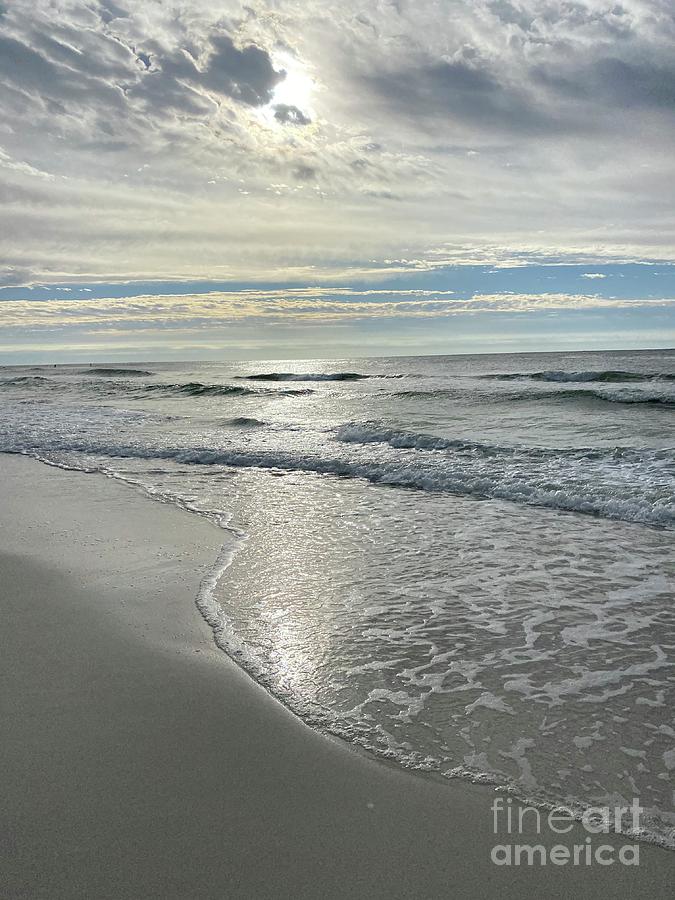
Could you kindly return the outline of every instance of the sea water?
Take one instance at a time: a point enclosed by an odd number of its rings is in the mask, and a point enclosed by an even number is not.
[[[207,363],[3,368],[0,372],[0,451],[28,454],[55,465],[111,475],[135,484],[151,496],[209,517],[223,528],[224,549],[197,601],[219,644],[289,707],[312,723],[409,767],[489,781],[529,801],[574,807],[629,805],[634,796],[645,806],[644,837],[675,848],[675,552],[675,351],[500,355],[223,364]]]

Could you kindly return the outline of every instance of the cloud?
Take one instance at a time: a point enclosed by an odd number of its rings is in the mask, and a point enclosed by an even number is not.
[[[624,60],[617,57],[602,57],[586,65],[558,67],[552,70],[541,67],[534,70],[534,74],[548,87],[573,99],[609,104],[618,110],[630,108],[657,109],[671,109],[675,103],[675,66],[670,62],[662,64],[648,59],[640,59],[636,61]]]
[[[51,179],[54,177],[51,173],[43,171],[34,167],[27,163],[14,159],[0,147],[0,166],[13,171],[38,178]]]
[[[302,182],[315,180],[317,176],[317,169],[313,166],[305,164],[298,164],[293,170],[293,175],[297,180]]]
[[[209,97],[227,98],[250,107],[261,107],[271,102],[276,85],[285,77],[285,72],[276,70],[267,51],[253,44],[237,47],[229,35],[217,32],[210,37],[207,45],[196,55],[184,46],[171,50],[158,49],[152,54],[140,53],[137,57],[143,65],[135,72],[133,82],[127,89],[128,98],[141,102],[153,117],[162,109],[178,111],[195,118],[208,119],[216,110]]]
[[[551,262],[574,257],[593,267],[604,258],[675,259],[674,75],[675,26],[667,0],[574,0],[460,0],[383,3],[349,0],[332,7],[316,0],[294,5],[268,0],[138,3],[116,0],[12,0],[0,21],[0,195],[11,223],[3,249],[4,263],[51,281],[59,272],[115,278],[217,277],[224,268],[248,279],[295,267],[346,274],[387,259],[432,260],[434,248],[455,245],[448,255],[461,261],[532,262],[528,248],[542,248]]]
[[[0,33],[0,80],[6,84],[13,85],[33,102],[45,105],[50,101],[56,103],[54,110],[60,109],[66,112],[69,106],[85,105],[89,107],[99,103],[103,108],[121,108],[124,103],[123,92],[118,84],[108,82],[94,73],[88,72],[83,59],[79,71],[60,60],[54,60],[25,42],[13,36]],[[105,69],[105,65],[100,63],[101,69]]]
[[[392,110],[413,118],[437,119],[444,117],[465,122],[484,131],[498,129],[509,134],[524,131],[559,130],[561,125],[539,108],[536,101],[522,86],[510,83],[502,76],[495,73],[482,61],[444,60],[428,60],[397,70],[386,69],[365,78],[366,85],[384,99]]]
[[[27,284],[33,279],[34,273],[27,269],[21,269],[10,266],[0,266],[0,286],[11,286],[19,284]]]
[[[118,298],[45,300],[38,303],[26,300],[3,302],[0,330],[18,328],[37,330],[74,327],[119,328],[153,327],[178,330],[199,325],[213,326],[247,322],[281,322],[298,327],[310,325],[381,320],[407,320],[444,319],[464,314],[491,313],[532,313],[562,311],[662,308],[675,312],[675,299],[625,299],[557,293],[529,294],[507,293],[477,294],[468,298],[455,297],[452,291],[410,290],[358,290],[332,287],[279,290],[254,290],[177,295],[146,295]]]
[[[115,35],[114,16],[103,29],[86,28],[64,21],[57,27],[44,20],[41,28],[34,28],[19,16],[20,3],[16,16],[20,25],[11,33],[0,34],[0,79],[15,86],[39,107],[51,102],[53,111],[67,116],[79,106],[91,111],[117,112],[125,118],[136,117],[132,101],[142,101],[154,116],[163,109],[173,108],[195,116],[208,115],[209,107],[204,94],[219,95],[251,107],[263,106],[271,101],[275,87],[286,74],[274,68],[268,51],[250,41],[237,45],[231,35],[216,26],[198,46],[184,35],[174,34],[171,47],[150,33],[145,35],[146,49],[126,40],[123,31]],[[39,2],[36,11],[38,19],[46,11]],[[123,11],[109,4],[101,12],[113,9],[120,15]]]
[[[274,116],[276,120],[284,124],[301,125],[307,125],[311,124],[311,119],[302,112],[297,106],[285,104],[276,104],[274,107]]]
[[[228,34],[218,34],[210,39],[211,50],[204,69],[199,69],[186,52],[171,64],[175,77],[182,77],[194,84],[224,95],[251,106],[263,106],[271,101],[275,87],[284,77],[284,72],[275,70],[268,52],[252,43],[239,49]]]

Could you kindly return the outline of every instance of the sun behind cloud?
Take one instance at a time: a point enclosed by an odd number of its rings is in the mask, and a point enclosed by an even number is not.
[[[267,124],[271,126],[296,125],[301,126],[309,125],[314,119],[316,114],[313,102],[316,89],[316,82],[307,66],[292,54],[282,52],[273,57],[275,68],[284,73],[284,77],[275,85],[271,101],[260,109],[260,117]]]

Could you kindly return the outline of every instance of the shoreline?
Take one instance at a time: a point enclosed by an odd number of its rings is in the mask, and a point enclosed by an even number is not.
[[[490,862],[490,847],[504,841],[492,833],[493,788],[425,777],[373,758],[307,726],[217,648],[195,602],[201,583],[212,569],[223,542],[222,530],[204,519],[150,500],[129,486],[104,477],[52,468],[29,458],[0,454],[0,509],[2,517],[3,693],[3,859],[0,894],[18,898],[74,898],[379,897],[590,897],[607,890],[615,897],[669,897],[675,875],[675,854],[641,843],[639,867],[497,867]],[[576,826],[574,833],[582,843],[587,833]],[[608,845],[626,839],[602,835]]]

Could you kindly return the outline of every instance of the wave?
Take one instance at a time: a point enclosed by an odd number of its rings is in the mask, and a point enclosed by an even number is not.
[[[395,373],[391,374],[368,374],[352,372],[324,373],[293,373],[273,372],[271,373],[261,373],[236,377],[248,380],[277,381],[355,381],[369,379],[401,379],[409,376]]]
[[[140,389],[141,392],[161,392],[178,396],[216,396],[220,397],[233,396],[276,396],[280,395],[291,396],[301,396],[315,393],[310,389],[262,390],[233,385],[211,384],[206,384],[199,382],[187,382],[189,383],[143,385]]]
[[[141,392],[156,393],[165,393],[173,395],[202,396],[235,396],[256,395],[258,391],[239,386],[215,384],[207,384],[199,382],[164,384],[159,383],[155,384],[145,385],[140,388]]]
[[[339,442],[360,444],[375,443],[385,443],[394,448],[399,449],[444,450],[495,451],[499,448],[493,448],[489,445],[455,439],[448,439],[431,435],[380,427],[370,424],[348,423],[337,428],[336,433],[336,438]]]
[[[274,391],[268,392],[273,395],[296,396],[302,396],[309,395],[315,393],[312,389],[288,389],[279,391]]]
[[[631,393],[623,391],[613,393],[587,388],[580,389],[529,391],[519,391],[495,394],[481,394],[480,399],[485,402],[536,401],[550,400],[557,401],[597,401],[602,403],[634,405],[638,404],[666,408],[675,408],[675,397],[638,391]],[[444,398],[461,400],[469,397],[466,392],[450,389],[432,389],[430,390],[410,390],[395,392],[392,396],[411,399],[439,399]]]
[[[483,379],[508,381],[526,379],[547,382],[572,383],[599,382],[617,383],[667,381],[675,381],[675,374],[665,373],[642,373],[620,370],[576,371],[570,372],[559,370],[551,370],[549,371],[493,374],[478,376]]]
[[[13,377],[0,379],[0,384],[4,387],[11,387],[15,386],[22,387],[37,386],[51,383],[49,378],[41,376],[17,376]]]
[[[230,419],[222,424],[238,427],[244,427],[249,428],[265,426],[267,423],[255,418],[241,416]]]
[[[594,390],[582,389],[577,391],[568,390],[546,393],[547,399],[589,399],[618,404],[641,404],[657,406],[668,408],[675,408],[675,397],[659,395],[639,393],[628,394],[628,393],[609,394]]]
[[[150,376],[154,373],[141,369],[114,367],[94,367],[81,370],[85,373],[105,377],[127,376],[128,377],[143,377]]]
[[[390,396],[401,398],[418,399],[438,399],[443,398],[460,399],[467,396],[466,392],[450,388],[441,388],[437,389],[412,389],[392,392]],[[485,396],[489,399],[488,395]]]
[[[238,377],[248,380],[261,381],[273,381],[277,382],[288,381],[353,381],[370,378],[370,375],[351,372],[337,373],[291,373],[274,372],[270,373],[261,373]]]
[[[395,449],[410,449],[430,451],[450,450],[466,453],[474,457],[493,458],[526,457],[531,460],[554,459],[568,459],[580,461],[596,461],[642,463],[646,462],[673,463],[672,475],[675,475],[675,449],[639,449],[621,446],[600,448],[585,447],[577,448],[568,448],[505,446],[455,439],[385,427],[372,422],[359,423],[347,423],[338,427],[335,433],[336,440],[343,443],[364,444],[377,443],[386,444]]]
[[[643,451],[625,448],[603,450],[572,450],[503,448],[460,442],[466,454],[445,456],[439,461],[410,455],[388,460],[330,457],[286,451],[244,450],[202,447],[153,447],[57,442],[48,447],[1,447],[2,451],[34,454],[73,452],[113,459],[161,459],[185,465],[213,465],[292,472],[303,472],[363,479],[375,484],[409,488],[434,493],[446,493],[477,500],[498,500],[660,527],[675,528],[675,506],[671,482],[675,467],[671,462],[673,451]],[[589,468],[589,463],[636,463],[636,471],[647,461],[657,466],[662,485],[645,487],[653,496],[645,496],[644,489],[633,480],[607,483],[595,476],[606,469]],[[419,449],[445,449],[427,443],[445,440],[424,435],[384,430],[370,435],[364,431],[363,442],[389,443],[393,446],[413,445]],[[566,457],[564,466],[556,470],[553,466],[556,457]],[[448,449],[454,449],[455,442],[445,441]],[[353,433],[347,441],[357,442]]]
[[[9,379],[0,380],[0,387],[49,388],[60,389],[64,392],[71,392],[75,390],[90,390],[98,396],[114,396],[118,394],[138,397],[146,394],[153,395],[161,394],[177,397],[196,397],[289,396],[301,396],[315,393],[311,388],[276,390],[251,388],[239,385],[208,384],[200,382],[133,384],[123,381],[59,381],[39,376],[23,376]]]

